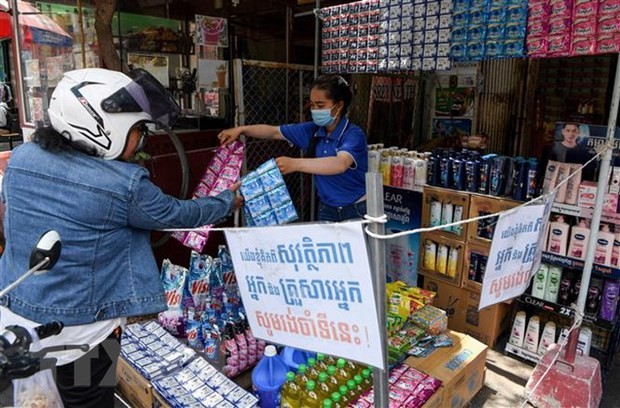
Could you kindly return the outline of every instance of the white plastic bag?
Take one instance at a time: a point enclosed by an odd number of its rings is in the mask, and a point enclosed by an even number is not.
[[[63,404],[55,383],[51,369],[44,369],[27,378],[23,379],[13,380],[13,384],[14,406],[21,408],[63,408]]]

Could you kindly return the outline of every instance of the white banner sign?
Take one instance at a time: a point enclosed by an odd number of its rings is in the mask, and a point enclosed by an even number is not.
[[[384,369],[375,301],[365,240],[361,221],[333,224],[311,224],[226,230],[226,235],[247,316],[255,337],[271,342],[303,349],[322,352],[357,361]]]
[[[523,294],[529,285],[531,277],[537,271],[533,268],[540,264],[541,248],[548,218],[548,212],[545,219],[545,204],[517,207],[514,210],[501,214],[496,225],[483,283],[479,308],[480,309],[514,298]]]

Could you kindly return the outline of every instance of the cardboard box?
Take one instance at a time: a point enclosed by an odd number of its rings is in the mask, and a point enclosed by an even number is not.
[[[462,282],[462,287],[475,292],[480,293],[482,288],[482,283],[475,279],[470,279],[475,275],[477,279],[480,279],[480,275],[485,269],[485,264],[482,264],[487,257],[488,259],[489,249],[486,245],[474,243],[467,243],[464,255],[463,263]],[[472,254],[477,257],[477,264],[472,261]],[[477,273],[473,271],[477,269]]]
[[[470,194],[466,192],[461,192],[454,190],[435,187],[425,186],[423,193],[424,193],[422,213],[422,227],[430,227],[430,222],[431,202],[436,201],[442,204],[442,209],[444,204],[448,203],[453,205],[462,207],[461,220],[466,219],[469,212]],[[464,240],[466,236],[467,229],[467,225],[465,224],[461,226],[461,232],[460,234],[452,230],[441,230],[435,231],[435,233],[449,239]]]
[[[464,331],[463,321],[464,323],[464,317],[459,315],[463,315],[464,311],[464,296],[466,295],[463,289],[430,277],[423,277],[423,288],[437,293],[433,301],[434,306],[446,311],[448,319],[448,328],[457,331]]]
[[[443,381],[437,396],[428,401],[424,408],[447,407],[460,408],[465,406],[482,387],[484,380],[486,358],[488,347],[471,337],[464,334],[452,331],[446,332],[454,342],[453,347],[439,348],[425,358],[411,357],[404,362],[418,370]]]
[[[473,218],[489,214],[495,214],[513,208],[521,203],[509,199],[477,194],[471,194],[469,218]],[[476,243],[482,245],[486,245],[490,250],[491,239],[479,235],[479,223],[483,224],[482,231],[486,228],[492,230],[496,219],[490,218],[483,220],[469,223],[467,229],[467,243]],[[488,224],[492,224],[487,227],[484,226]]]
[[[119,357],[117,367],[117,376],[118,380],[117,389],[130,404],[136,408],[152,408],[155,400],[153,387],[150,382],[143,377],[133,366],[122,357]]]
[[[491,347],[495,344],[498,338],[510,325],[511,304],[501,303],[491,306],[479,311],[480,294],[463,288],[463,313],[457,314],[457,318],[463,318],[462,322],[463,332],[475,338]]]
[[[465,246],[464,242],[446,238],[434,232],[422,233],[420,241],[419,273],[437,280],[441,280],[454,286],[460,287],[462,282],[463,259],[465,250]],[[444,245],[448,247],[448,256],[446,260],[446,272],[448,267],[449,257],[451,248],[455,248],[458,252],[454,276],[451,276],[446,273],[442,273],[437,271],[437,260],[439,256],[439,245]],[[429,269],[425,261],[427,256],[435,256],[435,261],[430,263],[435,264],[435,269]],[[435,245],[435,252],[429,254],[425,247],[427,241],[432,241]]]

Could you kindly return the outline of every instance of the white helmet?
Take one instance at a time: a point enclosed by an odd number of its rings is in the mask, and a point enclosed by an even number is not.
[[[154,122],[163,127],[171,127],[178,117],[180,109],[169,93],[154,77],[144,70],[134,70],[127,75],[120,72],[96,68],[91,68],[66,72],[52,94],[48,112],[52,127],[69,140],[83,142],[90,146],[95,147],[104,159],[113,160],[121,156],[126,146],[130,130],[137,124],[145,122]]]

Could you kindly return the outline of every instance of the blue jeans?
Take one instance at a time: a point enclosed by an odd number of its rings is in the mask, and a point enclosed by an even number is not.
[[[328,206],[320,202],[318,209],[317,221],[324,221],[337,222],[354,219],[363,219],[366,214],[366,200],[342,207],[334,207]]]

